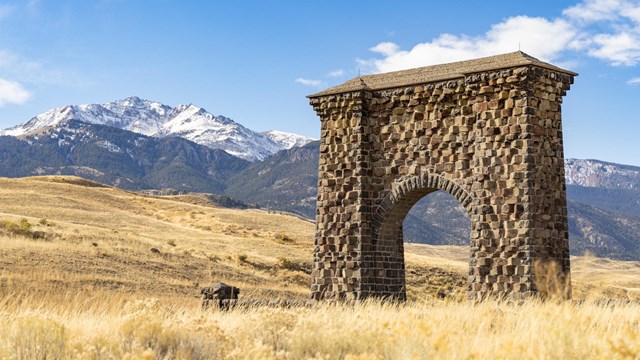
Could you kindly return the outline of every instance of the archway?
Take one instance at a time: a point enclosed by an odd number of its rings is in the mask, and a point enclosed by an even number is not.
[[[371,296],[403,299],[404,259],[398,255],[399,222],[413,201],[437,189],[450,193],[466,208],[472,223],[468,299],[480,299],[494,293],[518,300],[537,293],[533,263],[538,261],[559,263],[566,276],[569,272],[569,253],[561,114],[561,101],[577,74],[538,60],[520,51],[491,57],[382,74],[362,76],[309,97],[311,104],[321,119],[321,135],[312,292],[312,299],[363,299]]]
[[[392,190],[380,203],[373,219],[372,237],[373,251],[375,255],[373,267],[377,273],[375,292],[378,296],[402,300],[406,300],[406,293],[403,221],[413,206],[421,199],[433,192],[441,190],[450,194],[464,207],[467,212],[471,211],[471,198],[467,192],[455,183],[437,175],[422,174],[424,175],[409,177],[393,185]]]
[[[470,237],[471,233],[471,220],[467,211],[453,196],[443,190],[438,190],[427,195],[416,202],[406,215],[402,225],[403,229],[403,243],[405,254],[405,269],[406,299],[413,301],[435,300],[458,301],[466,299],[468,282]]]

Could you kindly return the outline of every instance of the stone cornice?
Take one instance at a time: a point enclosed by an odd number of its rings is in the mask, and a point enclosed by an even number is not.
[[[336,86],[306,97],[312,98],[362,90],[380,90],[404,86],[421,84],[439,81],[461,78],[469,74],[525,66],[535,66],[566,74],[572,76],[579,75],[576,73],[539,60],[521,51],[470,60],[436,65],[392,72],[380,74],[363,75]]]

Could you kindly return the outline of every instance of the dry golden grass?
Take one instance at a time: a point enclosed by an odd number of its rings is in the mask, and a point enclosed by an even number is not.
[[[408,294],[411,301],[404,305],[379,303],[324,305],[308,308],[237,308],[229,312],[200,310],[199,288],[213,281],[223,281],[242,288],[241,298],[283,298],[304,300],[308,297],[309,269],[311,263],[313,224],[293,217],[256,210],[234,210],[218,208],[197,197],[162,198],[142,196],[72,177],[38,177],[22,179],[0,179],[0,224],[28,222],[30,230],[17,233],[14,226],[0,227],[0,358],[81,358],[86,359],[141,358],[369,359],[468,358],[640,358],[640,264],[585,256],[572,258],[573,294],[578,301],[561,303],[532,301],[517,305],[489,301],[476,305],[463,302],[466,279],[468,248],[406,244]],[[37,231],[45,236],[28,235]],[[154,246],[160,253],[149,251]]]
[[[0,358],[152,359],[426,359],[637,359],[640,355],[640,305],[627,302],[605,304],[589,302],[581,304],[531,301],[518,305],[488,301],[478,304],[462,302],[417,302],[401,305],[373,301],[357,304],[322,304],[309,308],[240,307],[228,311],[202,310],[190,303],[168,305],[151,299],[123,303],[121,298],[105,299],[97,294],[92,303],[76,298],[69,298],[64,302],[51,302],[46,299],[27,298],[18,302],[10,295],[0,301]]]
[[[231,210],[186,202],[181,199],[169,199],[143,196],[108,187],[101,187],[81,179],[70,177],[35,177],[23,179],[0,179],[0,220],[18,222],[22,219],[28,220],[34,230],[46,233],[45,240],[35,240],[28,237],[0,233],[1,291],[54,292],[70,290],[89,293],[97,289],[141,295],[172,297],[195,297],[200,286],[213,281],[231,282],[257,297],[268,296],[275,290],[287,297],[307,298],[309,276],[303,272],[278,267],[278,259],[284,257],[290,262],[301,264],[301,268],[309,268],[312,224],[289,217],[257,210]],[[291,240],[285,244],[276,239],[276,234],[284,232]],[[153,246],[159,250],[159,254],[149,251]]]

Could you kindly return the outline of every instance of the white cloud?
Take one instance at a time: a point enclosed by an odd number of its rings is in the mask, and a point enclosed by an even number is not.
[[[327,74],[328,77],[340,77],[344,76],[346,72],[342,69],[340,69],[332,71]]]
[[[617,18],[620,11],[629,5],[630,1],[614,0],[587,0],[583,2],[568,8],[563,11],[563,14],[568,17],[575,20],[587,22],[593,22],[607,20],[613,20]]]
[[[16,104],[22,104],[28,101],[31,97],[31,93],[24,88],[21,84],[0,78],[0,107],[1,107],[9,103]]]
[[[379,53],[386,56],[390,56],[393,55],[398,52],[399,48],[400,47],[396,44],[391,42],[383,42],[369,49],[370,51]]]
[[[522,50],[542,60],[565,64],[573,63],[565,57],[571,52],[582,54],[605,61],[615,66],[634,66],[640,63],[640,0],[586,0],[564,10],[561,18],[551,19],[539,17],[519,16],[511,17],[491,26],[484,34],[472,36],[461,34],[442,34],[426,42],[420,43],[407,50],[402,50],[397,44],[390,42],[382,42],[369,49],[380,57],[356,61],[369,72],[385,72],[462,60]]]
[[[640,1],[634,0],[587,0],[577,5],[564,10],[563,14],[570,19],[578,22],[582,27],[584,41],[583,45],[589,55],[609,62],[615,66],[621,65],[634,66],[640,63]]]
[[[621,65],[634,66],[640,62],[640,33],[636,34],[625,32],[614,34],[602,34],[596,35],[593,39],[593,46],[588,50],[588,54],[594,57],[609,61],[614,65]]]
[[[360,60],[361,65],[368,66],[373,72],[385,72],[473,58],[516,51],[520,49],[544,60],[554,60],[562,51],[568,47],[575,38],[576,30],[566,21],[559,19],[552,21],[537,17],[518,16],[509,18],[498,24],[493,25],[490,30],[480,36],[474,36],[443,34],[431,41],[415,45],[411,50],[403,51],[396,44],[387,42],[381,43],[370,49],[383,55],[383,59]]]
[[[22,82],[40,85],[60,85],[78,87],[82,87],[92,83],[91,81],[85,78],[73,70],[52,69],[47,67],[41,62],[29,59],[9,51],[0,49],[0,76],[16,79]]]
[[[322,81],[318,80],[314,80],[302,78],[298,78],[294,81],[296,82],[306,86],[319,87],[323,85]]]
[[[640,77],[636,77],[634,78],[633,78],[627,81],[627,84],[632,85],[640,85]]]

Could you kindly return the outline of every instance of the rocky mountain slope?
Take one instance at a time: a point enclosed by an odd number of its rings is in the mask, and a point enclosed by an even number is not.
[[[319,142],[315,141],[304,146],[281,151],[261,162],[252,164],[232,177],[229,181],[225,194],[242,201],[257,204],[266,208],[284,210],[297,213],[314,220],[317,192],[317,175],[319,151]]]
[[[91,124],[75,120],[69,120],[55,127],[50,127],[18,138],[10,136],[0,136],[0,176],[11,177],[20,177],[36,175],[74,175],[127,189],[153,189],[172,188],[185,191],[208,192],[221,192],[225,190],[227,178],[249,166],[249,162],[229,154],[222,150],[212,149],[178,137],[155,138],[105,125]]]
[[[612,163],[596,160],[567,159],[565,162],[565,174],[567,185],[574,185],[586,187],[593,187],[607,189],[617,189],[640,190],[640,167]]]
[[[251,161],[261,160],[281,150],[302,145],[313,140],[303,136],[276,131],[261,133],[255,132],[224,116],[216,116],[199,107],[192,104],[173,107],[153,101],[132,97],[104,104],[71,105],[53,109],[36,116],[24,123],[0,132],[0,135],[19,136],[29,135],[47,128],[60,126],[71,120],[77,120],[92,124],[105,125],[150,136],[162,138],[176,136],[184,138],[213,149],[221,149],[235,156]]]
[[[294,147],[301,147],[315,140],[305,136],[285,132],[274,130],[273,130],[260,133],[275,142],[282,145],[285,149],[290,149]]]

